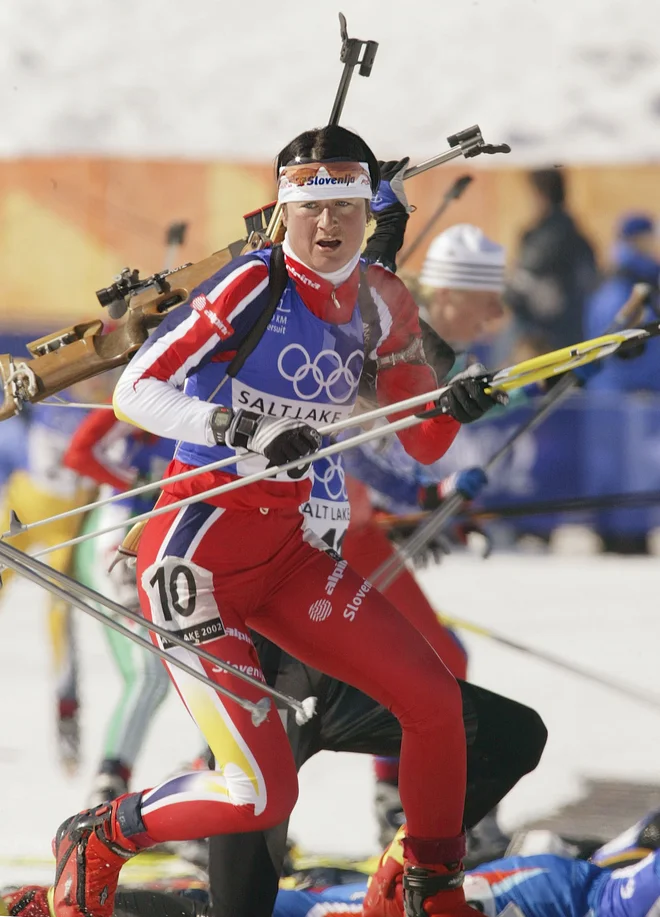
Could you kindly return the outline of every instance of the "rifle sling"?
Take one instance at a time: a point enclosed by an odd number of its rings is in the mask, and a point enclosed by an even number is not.
[[[273,316],[278,306],[287,284],[288,280],[283,251],[281,244],[273,247],[270,261],[269,280],[269,297],[267,305],[245,337],[239,346],[227,370],[227,376],[234,378],[241,369],[247,359],[256,348]]]

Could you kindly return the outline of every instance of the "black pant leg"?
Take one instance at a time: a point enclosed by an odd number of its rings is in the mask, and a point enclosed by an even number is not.
[[[467,746],[467,783],[464,822],[466,828],[471,828],[496,806],[521,778],[537,766],[547,738],[547,732],[541,718],[533,709],[487,690],[459,680],[463,701],[463,715]],[[400,753],[401,729],[395,717],[372,699],[351,686],[329,679],[326,711],[321,723],[321,747],[328,750],[354,752],[383,756],[396,756]],[[430,787],[428,792],[439,792],[439,787]]]
[[[286,854],[288,821],[266,831],[214,836],[210,838],[209,855],[209,881],[213,917],[271,917]],[[318,698],[317,715],[303,726],[297,725],[292,711],[286,707],[270,713],[282,717],[291,745],[297,769],[320,748],[320,731],[324,708],[324,676],[302,664],[259,635],[252,634],[267,682],[300,701],[312,694]]]
[[[325,706],[320,719],[320,748],[324,750],[359,753],[380,756],[399,756],[401,741],[401,727],[395,716],[388,710],[373,699],[354,687],[327,676],[322,676]]]
[[[399,755],[402,731],[396,718],[376,701],[354,688],[322,674],[293,659],[262,638],[254,637],[267,680],[300,701],[311,694],[318,698],[317,715],[307,724],[298,727],[290,710],[283,710],[282,714],[298,768],[319,750],[346,751],[377,755]],[[468,773],[464,823],[467,828],[472,827],[497,805],[522,776],[537,767],[548,734],[539,715],[532,709],[482,688],[459,681],[463,697],[463,713],[468,749]],[[286,851],[287,822],[268,831],[212,837],[210,842],[209,877],[214,917],[271,917]],[[428,792],[439,792],[439,787],[431,787]]]
[[[520,703],[471,684],[461,682],[465,720],[475,725],[473,740],[468,746],[468,771],[464,823],[467,828],[474,826],[503,799],[524,775],[535,769],[538,764],[547,740],[547,731],[541,718],[536,711]]]

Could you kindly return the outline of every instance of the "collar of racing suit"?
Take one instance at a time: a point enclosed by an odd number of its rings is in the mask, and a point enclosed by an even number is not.
[[[348,278],[337,286],[311,269],[294,257],[288,245],[284,250],[287,273],[294,282],[297,292],[309,310],[319,319],[335,324],[342,324],[350,321],[357,303],[360,276],[359,257]]]

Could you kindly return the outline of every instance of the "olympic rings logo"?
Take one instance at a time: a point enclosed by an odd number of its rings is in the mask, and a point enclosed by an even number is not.
[[[347,358],[345,363],[336,351],[327,349],[319,352],[313,361],[305,348],[301,344],[293,343],[282,349],[278,359],[278,369],[283,378],[292,383],[296,395],[302,400],[313,400],[324,392],[330,402],[337,404],[345,403],[353,396],[357,389],[364,360],[364,356],[362,350],[355,350]],[[291,355],[285,368],[284,362],[287,355]]]
[[[318,483],[324,487],[328,498],[334,501],[340,500],[348,500],[348,497],[345,484],[345,470],[341,458],[332,455],[313,463],[312,468],[314,483]]]

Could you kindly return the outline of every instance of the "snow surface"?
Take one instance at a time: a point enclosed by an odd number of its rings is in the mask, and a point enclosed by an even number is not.
[[[515,150],[506,163],[657,161],[660,149],[660,4],[653,0],[417,0],[403,4],[387,0],[341,0],[337,5],[290,0],[235,3],[201,0],[178,3],[149,0],[1,0],[0,15],[0,156],[79,153],[270,160],[278,148],[299,132],[328,118],[340,74],[338,10],[347,14],[349,34],[381,43],[370,79],[354,77],[342,123],[360,130],[381,156],[429,157],[445,148],[445,137],[478,121],[490,142],[509,141]]]
[[[550,813],[579,794],[584,777],[613,777],[655,782],[660,754],[660,699],[657,692],[659,620],[657,601],[659,578],[657,559],[497,555],[485,562],[456,555],[421,576],[422,584],[440,610],[501,631],[506,636],[647,691],[658,705],[648,707],[473,634],[464,636],[471,653],[471,680],[538,708],[551,736],[540,767],[513,790],[500,809],[506,829]],[[8,859],[20,856],[48,857],[50,840],[60,821],[83,806],[97,760],[101,736],[119,685],[98,624],[79,613],[82,658],[84,766],[76,779],[65,778],[57,761],[53,731],[53,698],[45,631],[45,594],[23,581],[7,585],[0,614],[0,885],[18,877]],[[372,779],[370,758],[357,755],[322,753],[302,768],[300,800],[291,821],[291,834],[308,850],[359,855],[376,851],[376,828],[371,809]],[[159,714],[136,771],[135,788],[154,784],[197,753],[200,737],[172,692]],[[36,872],[23,868],[18,871],[22,880],[45,875],[43,867]]]

